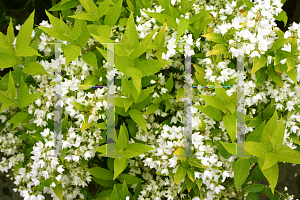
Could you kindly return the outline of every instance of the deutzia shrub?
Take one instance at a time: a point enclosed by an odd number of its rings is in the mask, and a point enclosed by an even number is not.
[[[1,68],[14,67],[12,71],[0,80],[1,124],[0,142],[2,151],[9,159],[2,158],[0,169],[3,173],[13,168],[12,178],[20,195],[26,199],[44,199],[47,192],[54,199],[139,199],[169,199],[240,199],[257,198],[264,193],[274,199],[281,197],[293,199],[291,195],[273,191],[278,181],[269,176],[278,177],[278,162],[300,163],[299,151],[300,95],[300,68],[299,59],[300,25],[294,22],[285,33],[277,28],[275,19],[287,22],[286,15],[282,8],[284,0],[235,1],[173,0],[169,3],[162,1],[113,1],[107,0],[95,2],[88,0],[64,0],[53,7],[52,11],[62,10],[62,20],[48,13],[49,21],[45,20],[32,30],[34,12],[23,25],[15,27],[20,33],[14,37],[12,23],[8,26],[7,36],[0,34]],[[186,157],[185,138],[185,80],[185,55],[192,57],[193,68],[191,85],[199,85],[191,90],[192,105],[191,112],[192,129],[190,149],[193,157]],[[236,123],[236,93],[243,86],[244,97],[240,99],[245,109],[246,152],[254,156],[241,158],[232,156],[237,155],[235,141]],[[107,133],[108,87],[104,86],[114,78],[115,132],[115,152],[110,152]],[[62,156],[56,156],[57,145],[55,129],[55,105],[60,105],[62,131],[61,148]],[[114,45],[115,65],[113,71],[108,56],[108,42],[124,43]],[[236,73],[237,58],[244,57],[245,73]],[[86,189],[90,183],[100,188],[94,196]],[[207,88],[200,85],[234,85],[229,88]],[[57,82],[61,83],[61,101],[56,101]],[[255,184],[265,176],[270,186]],[[235,85],[236,79],[244,76],[244,85]],[[61,76],[55,76],[55,70],[61,67]],[[54,43],[60,43],[62,48],[55,49]],[[108,156],[109,152],[122,156]],[[237,111],[244,112],[240,105]],[[255,150],[254,145],[261,151]]]

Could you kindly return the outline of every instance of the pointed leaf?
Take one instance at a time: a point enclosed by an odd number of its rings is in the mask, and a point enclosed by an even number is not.
[[[126,151],[124,151],[124,157],[128,158],[132,158],[140,155],[146,152],[155,149],[151,147],[144,144],[138,143],[131,143],[130,145],[129,143],[126,149]]]
[[[63,200],[63,190],[62,185],[60,182],[59,184],[55,184],[57,185],[53,188],[52,188],[56,196],[61,200]]]
[[[115,3],[115,4],[111,9],[110,7],[109,11],[106,16],[104,20],[104,23],[112,27],[113,27],[119,18],[121,13],[122,4],[123,0],[119,0],[119,1]]]
[[[205,37],[210,40],[217,43],[225,43],[225,41],[223,37],[222,38],[221,34],[217,33],[211,33],[203,35],[200,36]]]
[[[227,109],[223,102],[222,100],[221,102],[221,99],[215,96],[212,96],[200,95],[201,98],[207,102],[207,104],[208,104],[218,109],[223,111],[225,113]]]
[[[266,62],[267,64],[267,59],[265,55],[261,55],[261,58],[257,57],[254,57],[253,62],[253,66],[251,74],[251,76],[257,71],[264,66],[265,66]]]
[[[115,180],[125,169],[127,167],[128,163],[127,158],[123,157],[118,158],[118,157],[114,159],[114,175],[113,180]],[[127,162],[127,165],[126,164]]]
[[[64,54],[66,58],[66,64],[68,67],[70,62],[75,60],[80,54],[81,52],[81,48],[79,46],[72,44],[70,44],[68,45],[63,48]]]
[[[20,46],[20,48],[19,46],[15,55],[18,56],[22,56],[24,57],[37,55],[38,56],[43,57],[42,55],[38,53],[38,51],[33,48],[29,46]]]
[[[36,62],[32,62],[27,65],[26,66],[22,71],[28,74],[32,75],[36,76],[34,75],[39,75],[44,74],[42,75],[52,76],[47,72],[46,71],[42,65]]]
[[[93,1],[91,0],[80,0],[80,3],[88,13],[92,14],[96,14],[97,12],[97,7]]]
[[[87,171],[91,173],[94,177],[104,180],[112,180],[113,178],[113,173],[109,170],[99,167],[94,167],[92,168],[88,168]]]
[[[278,161],[283,162],[293,163],[296,164],[300,164],[300,153],[297,151],[296,150],[292,150],[290,147],[286,146],[281,146],[277,152],[276,153],[278,157]]]
[[[221,141],[220,142],[227,151],[232,155],[237,155],[237,147],[236,143],[225,143]]]
[[[9,73],[8,89],[8,97],[13,100],[15,99],[16,94],[16,90],[14,80],[12,76],[11,70]]]
[[[29,46],[31,41],[31,35],[32,35],[34,19],[35,11],[33,11],[27,19],[19,31],[16,42],[16,47],[17,51],[21,46]]]
[[[157,13],[145,11],[142,11],[151,17],[156,19],[156,20],[162,24],[164,24],[165,20],[167,20],[167,23],[168,27],[175,29],[178,29],[178,26],[175,19],[168,15],[163,13]]]
[[[237,129],[236,124],[237,124],[236,120],[236,116],[235,115],[231,115],[227,114],[223,119],[224,125],[230,137],[232,142],[234,142],[236,139],[236,135]]]
[[[245,151],[257,157],[265,159],[263,158],[265,158],[265,154],[267,153],[267,149],[266,148],[263,144],[257,142],[247,141],[249,142],[245,142]]]
[[[268,181],[271,186],[272,193],[274,194],[274,190],[277,184],[279,171],[278,166],[278,164],[276,164],[271,167],[267,169],[263,170],[262,171],[262,172]],[[260,168],[262,168],[264,164],[264,160],[261,158],[259,158],[258,163]]]
[[[142,77],[149,76],[147,75],[152,75],[160,71],[160,70],[164,65],[171,64],[171,63],[166,61],[152,60],[143,60],[137,64],[136,68],[140,69],[142,72]]]
[[[181,182],[184,178],[187,172],[186,168],[185,168],[181,165],[180,165],[177,170],[175,174],[174,180],[174,184],[177,184]]]
[[[207,56],[211,55],[226,54],[228,53],[228,51],[227,47],[223,44],[216,44],[213,49],[213,50],[210,51],[207,55]]]
[[[13,25],[12,20],[12,18],[10,18],[10,22],[8,27],[7,30],[7,36],[9,40],[9,43],[10,45],[14,42],[15,38]]]
[[[277,155],[271,152],[267,152],[265,155],[265,158],[263,167],[260,169],[263,170],[267,169],[271,167],[275,164],[276,164],[278,160]]]
[[[17,114],[13,116],[10,120],[7,121],[7,123],[13,123],[14,125],[12,129],[13,130],[19,125],[25,121],[28,115],[28,113],[22,112],[18,112]]]
[[[146,132],[147,132],[146,123],[144,118],[141,112],[137,110],[130,110],[129,113],[130,116],[134,121],[135,122]]]
[[[276,144],[281,146],[282,145],[285,132],[285,125],[284,125],[282,117],[281,118],[277,128],[275,130],[272,136],[275,140]]]
[[[235,161],[234,166],[234,180],[235,186],[237,191],[239,191],[239,189],[243,184],[246,180],[249,174],[250,170],[250,163],[248,159],[239,158]]]

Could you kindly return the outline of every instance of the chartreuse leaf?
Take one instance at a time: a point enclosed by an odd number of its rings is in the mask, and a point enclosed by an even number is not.
[[[237,150],[237,146],[236,143],[225,143],[221,141],[220,142],[223,146],[229,153],[233,155],[237,155],[237,151],[236,153]]]
[[[6,68],[13,67],[16,63],[17,65],[17,61],[15,57],[14,52],[12,49],[4,49],[0,48],[0,64],[1,62],[0,68]],[[1,32],[0,34],[1,36]]]
[[[270,119],[266,125],[264,129],[263,134],[270,134],[268,135],[272,136],[277,126],[277,111],[276,109],[273,115]]]
[[[55,29],[50,28],[42,26],[38,26],[38,27],[51,36],[57,39],[64,41],[70,41],[69,37],[62,35],[62,33]],[[69,17],[71,17],[70,15]]]
[[[145,52],[146,52],[147,49],[152,41],[152,38],[153,36],[159,28],[156,29],[151,32],[152,33],[147,34],[147,35],[136,47],[131,55],[132,55],[132,59],[134,59],[140,56]]]
[[[126,113],[127,111],[131,105],[132,105],[134,101],[128,98],[123,98],[123,103],[125,110]]]
[[[126,2],[128,6],[128,8],[127,8],[130,12],[134,12],[134,8],[133,5],[130,0],[126,0]]]
[[[135,49],[139,43],[138,38],[138,36],[135,25],[133,13],[131,13],[129,18],[127,22],[126,30],[124,34],[123,41],[124,49],[128,50],[130,51]]]
[[[249,142],[245,142],[245,151],[249,153],[254,156],[265,159],[265,155],[267,152],[267,150],[265,146],[264,145],[264,144],[256,142],[248,141]]]
[[[248,159],[239,158],[235,161],[234,166],[234,180],[235,186],[237,191],[239,191],[240,186],[244,185],[243,184],[246,180],[250,171],[250,163]]]
[[[100,3],[97,9],[97,13],[96,15],[98,19],[104,15],[106,15],[109,11],[111,8],[109,6],[111,2],[111,0],[104,0],[104,1]]]
[[[147,132],[146,123],[144,118],[142,114],[139,110],[130,110],[129,113],[130,117],[132,118],[134,122],[138,124],[145,132]]]
[[[104,180],[112,180],[113,178],[113,173],[109,170],[99,167],[94,167],[92,168],[88,168],[87,171],[91,173],[94,177]]]
[[[109,9],[109,10],[104,20],[104,23],[112,27],[113,27],[119,18],[121,13],[122,4],[123,0],[118,0],[120,1],[117,1],[113,7]]]
[[[278,164],[274,164],[273,166],[267,169],[263,170],[262,171],[262,172],[268,181],[271,186],[272,193],[274,194],[274,190],[277,184],[279,171],[278,166]],[[264,164],[264,160],[265,159],[259,158],[258,163],[260,168],[262,168]]]
[[[176,103],[178,103],[178,100],[183,97],[184,97],[185,93],[185,89],[184,88],[180,88],[177,90],[177,94]]]
[[[35,55],[43,57],[42,55],[38,53],[38,51],[33,48],[29,46],[19,46],[16,53],[14,54],[17,56],[21,56],[25,57],[29,56],[33,56]]]
[[[260,169],[263,170],[267,169],[271,167],[278,162],[278,159],[276,154],[272,152],[267,152],[265,155],[264,164],[262,168]]]
[[[138,93],[139,95],[141,91],[141,81],[142,75],[143,75],[141,70],[136,68],[132,68],[126,67],[126,74],[132,77],[132,80],[135,87]]]
[[[271,50],[272,51],[277,50],[292,39],[291,37],[289,38],[279,38],[274,42],[272,47]]]
[[[281,117],[280,121],[277,127],[272,135],[272,136],[274,139],[276,143],[276,145],[280,146],[282,145],[285,131],[285,125],[284,125],[282,117]]]
[[[128,86],[130,89],[130,93],[134,100],[136,102],[139,96],[139,95],[134,85],[132,80],[129,80],[128,82]]]
[[[122,124],[119,132],[119,135],[116,142],[116,146],[121,149],[121,148],[124,149],[127,147],[128,142],[128,138],[125,134],[124,129],[123,130],[124,126]]]
[[[80,0],[81,5],[82,5],[87,12],[94,15],[95,14],[97,13],[97,7],[93,1],[89,0]]]
[[[59,184],[55,184],[57,185],[53,188],[52,188],[57,197],[61,200],[63,200],[63,190],[62,185],[60,182]]]
[[[288,72],[294,68],[295,66],[295,62],[293,58],[288,57],[287,59],[286,57],[286,63],[288,67],[287,73]]]
[[[19,31],[16,42],[16,47],[17,51],[21,46],[29,46],[31,41],[31,36],[33,28],[34,19],[35,11],[33,11],[27,19]]]
[[[196,21],[196,23],[194,23],[194,28],[193,26],[194,30],[195,38],[198,38],[207,25],[211,23],[215,18],[216,17],[211,17],[209,13],[208,15],[207,15],[203,18],[204,20],[200,22],[201,21]],[[225,51],[225,48],[222,46],[216,46],[215,45],[216,50],[216,52],[218,47],[222,47],[224,49],[220,52]],[[227,48],[226,49],[228,52]]]
[[[19,105],[21,108],[26,107],[42,95],[45,93],[35,93],[29,94],[28,88],[26,84],[23,79],[23,77],[21,77],[21,84],[18,90],[17,96],[17,100]]]
[[[166,83],[165,88],[168,89],[167,93],[170,93],[172,91],[174,84],[174,83],[173,79],[172,74],[171,75]]]
[[[267,70],[268,75],[270,76],[273,81],[281,87],[283,88],[283,83],[282,78],[281,76],[276,74],[276,72],[274,68],[274,66],[269,66]]]
[[[209,105],[205,106],[192,106],[198,109],[202,112],[206,114],[208,116],[212,118],[217,121],[220,121],[221,119],[221,112],[220,110]]]
[[[64,54],[66,58],[66,64],[68,67],[70,62],[75,60],[80,54],[81,52],[81,48],[79,46],[72,44],[70,44],[68,45],[63,48]]]
[[[83,105],[79,103],[74,101],[75,102],[71,102],[75,105],[75,107],[81,111],[86,111],[86,107]]]
[[[260,59],[259,57],[254,57],[253,62],[253,66],[251,74],[251,76],[257,71],[264,66],[267,62],[267,57],[265,55],[261,55]]]
[[[83,54],[82,57],[82,58],[84,61],[98,70],[97,59],[96,55],[92,52],[88,52],[87,54]]]
[[[22,71],[28,74],[32,75],[36,76],[34,75],[39,75],[43,74],[44,75],[51,76],[50,74],[46,72],[46,71],[42,65],[36,62],[33,62],[29,63],[25,68],[24,67]]]
[[[294,82],[294,84],[298,85],[297,82],[297,70],[294,68],[293,67],[290,71],[286,72],[286,73],[290,79]]]
[[[80,28],[80,33],[76,39],[75,43],[82,47],[85,47],[90,36],[89,31],[88,33],[87,22],[84,20],[79,20]]]
[[[116,199],[117,200],[121,199],[120,198],[119,193],[118,195],[118,191],[116,187],[116,184],[114,184],[114,186],[112,187],[114,187],[112,192],[111,195],[111,199],[114,200]]]
[[[12,18],[10,18],[10,22],[8,27],[7,30],[7,36],[9,40],[9,43],[10,45],[14,42],[15,38],[13,25],[12,20]]]
[[[83,90],[86,90],[92,88],[90,87],[96,85],[99,81],[97,77],[94,75],[89,75],[84,81],[84,85],[86,86],[90,86],[88,87],[83,87]]]
[[[228,51],[227,47],[223,44],[216,44],[213,49],[213,50],[210,51],[207,55],[207,56],[211,55],[226,54],[228,53]]]
[[[232,115],[228,114],[224,116],[223,121],[225,127],[229,135],[232,142],[234,142],[236,138],[236,115]]]
[[[137,177],[132,175],[126,174],[120,174],[118,178],[119,181],[122,182],[125,180],[127,184],[138,184],[140,182],[145,182],[143,181]]]
[[[215,96],[200,95],[201,98],[207,102],[207,104],[208,104],[218,109],[223,111],[225,113],[227,109],[225,105],[221,99]]]
[[[114,159],[114,175],[113,180],[114,180],[124,171],[128,164],[128,160],[129,161],[126,157],[122,156],[124,157],[118,157]]]
[[[165,20],[167,20],[167,23],[168,27],[175,29],[178,29],[178,26],[175,19],[168,15],[163,13],[157,13],[145,11],[142,11],[151,17],[156,19],[156,20],[162,24],[164,24]]]
[[[163,46],[165,42],[165,34],[167,23],[166,19],[165,22],[164,21],[163,26],[160,30],[156,35],[154,41],[156,43],[157,43],[159,48],[163,47]]]
[[[0,48],[5,49],[11,49],[11,47],[8,40],[9,40],[8,37],[7,37],[2,33],[0,33]]]
[[[129,196],[130,200],[132,196],[128,189],[127,185],[125,180],[123,180],[123,184],[121,189],[120,192],[120,198],[122,199],[126,199],[127,196]]]
[[[97,27],[97,31],[99,36],[107,38],[110,38],[111,34],[111,27],[108,25],[101,25]]]
[[[187,29],[189,24],[189,20],[187,19],[184,18],[186,17],[181,17],[179,23],[177,34],[176,43],[180,38],[184,33],[185,33]]]
[[[28,113],[22,112],[18,112],[17,114],[13,116],[10,120],[7,121],[7,123],[13,123],[14,125],[12,129],[13,130],[20,124],[24,122],[26,119],[28,115]]]
[[[90,113],[86,113],[84,117],[84,121],[83,119],[82,124],[81,132],[82,132],[87,129],[91,126],[93,125],[89,123],[88,122],[88,118],[89,120]]]
[[[130,145],[129,143],[125,151],[124,152],[123,156],[126,158],[132,158],[140,155],[146,152],[155,149],[151,147],[141,143],[131,143]]]
[[[12,76],[11,70],[9,73],[8,89],[8,97],[13,100],[15,99],[16,91],[14,80]]]
[[[91,21],[95,21],[96,19],[94,15],[87,13],[83,13],[84,12],[80,13],[75,14],[77,15],[67,16],[69,17],[77,19]]]
[[[174,184],[177,184],[181,182],[184,178],[187,172],[187,169],[185,168],[181,165],[180,165],[177,170],[175,174],[174,180]]]
[[[122,84],[122,92],[125,96],[129,98],[130,92],[130,88],[128,86],[128,81],[127,76],[124,80],[123,76],[121,80]]]
[[[276,17],[275,15],[275,19],[279,21],[283,21],[284,23],[284,28],[286,26],[288,18],[286,13],[283,9]]]
[[[160,104],[151,104],[144,113],[145,114],[151,114],[155,112],[158,108]]]
[[[290,147],[286,146],[281,146],[276,152],[277,157],[278,155],[278,161],[281,162],[285,162],[297,164],[300,164],[300,153],[298,151],[294,150],[293,151]]]
[[[70,0],[68,1],[62,1],[58,3],[49,9],[49,11],[56,11],[65,10],[76,7],[77,5],[77,1],[75,0]]]
[[[211,33],[203,35],[200,36],[205,37],[210,40],[217,43],[225,43],[225,41],[223,37],[222,38],[221,34],[217,33]]]
[[[136,68],[140,69],[142,72],[142,77],[149,76],[147,75],[152,75],[160,71],[160,70],[164,65],[171,64],[170,62],[157,60],[143,60],[137,64]]]

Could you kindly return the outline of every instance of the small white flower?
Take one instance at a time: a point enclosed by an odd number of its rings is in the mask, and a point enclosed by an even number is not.
[[[284,44],[284,46],[281,50],[289,52],[291,52],[291,46],[288,42],[288,44]]]

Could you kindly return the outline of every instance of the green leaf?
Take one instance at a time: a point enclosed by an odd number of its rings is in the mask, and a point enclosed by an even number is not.
[[[260,59],[259,57],[254,57],[253,62],[253,66],[251,74],[251,76],[257,71],[261,68],[264,67],[267,62],[267,57],[265,55],[261,55]]]
[[[97,7],[93,1],[91,0],[79,0],[81,5],[82,5],[87,12],[91,14],[96,14],[97,12]]]
[[[203,18],[206,20],[201,21],[201,24],[200,21],[196,21],[196,23],[194,25],[195,34],[195,38],[198,38],[207,25],[211,23],[215,18],[216,17],[212,17],[212,19],[209,13],[208,15],[206,16],[210,18]],[[216,49],[219,46],[215,46]],[[210,12],[212,11],[211,9]],[[225,47],[221,47],[223,48]],[[228,51],[227,48],[226,49]],[[225,49],[223,50],[224,51]]]
[[[282,145],[285,132],[285,125],[284,125],[282,117],[281,118],[277,128],[275,130],[272,136],[274,139],[277,145],[281,146]],[[277,122],[277,119],[276,120]]]
[[[265,159],[263,158],[265,158],[265,154],[267,153],[267,150],[265,146],[261,143],[249,141],[247,142],[245,142],[245,151],[257,157]]]
[[[127,112],[127,111],[132,104],[133,104],[133,100],[132,100],[128,98],[123,98],[123,105],[125,109],[125,112]]]
[[[106,16],[104,20],[104,23],[112,27],[113,27],[119,18],[119,17],[121,13],[122,3],[124,1],[120,0],[119,1],[115,3],[115,5],[111,8],[110,9]]]
[[[28,88],[26,84],[23,79],[23,77],[21,77],[21,84],[18,90],[17,96],[17,100],[20,107],[26,107],[42,95],[45,93],[35,93],[29,94]]]
[[[174,184],[177,184],[181,182],[184,178],[187,172],[186,168],[185,168],[181,165],[180,165],[177,170],[175,174],[174,180]]]
[[[17,114],[13,116],[10,120],[7,121],[7,123],[13,123],[14,125],[12,129],[13,131],[19,124],[24,123],[24,122],[26,119],[28,115],[28,113],[22,112],[18,112]]]
[[[61,23],[59,18],[55,17],[52,15],[46,10],[45,11],[45,12],[49,19],[51,24],[53,27],[55,29],[59,32],[63,33],[64,32],[62,28]]]
[[[162,24],[164,24],[165,20],[167,20],[168,27],[175,29],[178,29],[178,26],[175,19],[168,15],[163,13],[157,13],[145,11],[142,11],[151,17],[156,19],[156,20]]]
[[[249,193],[246,198],[246,200],[259,200],[259,193]]]
[[[68,45],[63,48],[64,54],[66,58],[66,64],[68,67],[70,62],[75,60],[80,54],[81,52],[81,48],[79,46],[72,44],[70,44]]]
[[[68,1],[64,3],[63,2],[65,1],[62,1],[58,3],[49,9],[49,11],[54,11],[67,10],[73,8],[77,6],[77,1],[75,0],[71,0],[69,1]]]
[[[215,96],[200,95],[201,98],[207,102],[207,104],[211,105],[213,107],[223,111],[225,113],[227,109],[222,100],[219,98]]]
[[[97,27],[97,31],[99,36],[107,38],[110,38],[111,36],[111,27],[108,25],[101,25]]]
[[[140,182],[145,182],[143,181],[137,177],[132,175],[126,174],[120,174],[118,178],[118,179],[120,182],[124,182],[124,180],[125,180],[127,184],[138,184]]]
[[[194,15],[189,19],[189,23],[192,24],[196,21],[200,20],[198,19],[205,17],[203,16],[207,16],[211,14],[209,13],[213,11],[211,10],[206,10],[208,11],[202,10],[198,13],[199,14]]]
[[[181,36],[185,33],[187,29],[189,24],[189,20],[187,19],[184,18],[186,17],[181,17],[179,23],[178,28],[176,41],[175,43],[179,40]]]
[[[46,71],[42,65],[36,62],[33,62],[29,63],[24,69],[23,67],[23,72],[24,72],[31,75],[39,75],[43,74],[44,75],[51,76],[50,74],[46,72]]]
[[[111,0],[103,0],[105,1],[101,2],[97,9],[97,13],[96,15],[98,19],[104,15],[106,15],[109,11],[111,8],[109,6],[111,2]]]
[[[116,185],[115,183],[114,186],[112,187],[114,187],[112,192],[111,195],[111,200],[119,200],[120,198],[120,197],[117,190]]]
[[[130,93],[130,90],[128,86],[128,81],[127,76],[124,80],[123,76],[121,80],[122,86],[122,93],[127,97],[129,97]]]
[[[160,71],[160,70],[164,65],[171,64],[170,62],[157,60],[144,60],[140,62],[139,62],[136,67],[142,71],[142,77],[149,76],[147,75],[152,75]]]
[[[176,103],[178,103],[178,100],[183,97],[184,97],[185,93],[185,89],[184,88],[180,88],[177,90],[177,94]]]
[[[0,64],[1,62],[0,68],[7,68],[12,67],[17,64],[17,60],[16,59],[13,51],[11,50],[1,49],[0,47],[0,55],[1,53],[0,60]]]
[[[68,16],[68,17],[77,19],[91,21],[95,21],[97,20],[94,15],[88,13],[80,12],[82,13],[78,13],[75,15]]]
[[[282,76],[281,78],[281,76],[276,74],[274,67],[275,66],[269,66],[267,70],[267,72],[271,79],[278,85],[283,88]]]
[[[62,184],[60,183],[55,185],[57,186],[53,188],[52,188],[57,197],[61,200],[63,200],[63,191]]]
[[[283,21],[284,23],[284,28],[286,26],[288,18],[286,13],[283,9],[276,17],[275,15],[275,19],[278,21]]]
[[[279,171],[278,166],[278,164],[276,164],[271,167],[267,169],[263,170],[262,171],[262,172],[268,181],[271,186],[272,193],[274,194],[274,190],[277,184]],[[264,160],[261,158],[259,158],[258,163],[260,168],[262,168],[264,164]]]
[[[147,132],[146,123],[144,118],[141,112],[137,110],[130,110],[129,113],[130,116],[134,121],[136,123],[146,132]]]
[[[250,177],[253,182],[253,183],[258,182],[260,182],[264,177],[263,173],[262,173],[260,168],[257,164],[256,166],[252,172],[251,173]]]
[[[35,55],[43,57],[43,56],[38,53],[38,51],[33,48],[29,46],[21,46],[17,48],[17,51],[15,55],[17,56],[21,56],[25,57],[29,56],[33,56]]]
[[[234,183],[237,191],[239,191],[240,185],[241,187],[246,180],[249,174],[250,170],[250,163],[248,159],[239,158],[235,161],[234,166]]]
[[[250,9],[254,6],[254,3],[248,0],[242,0],[245,5]]]
[[[122,157],[118,158],[118,157],[114,159],[114,175],[113,180],[114,180],[124,171],[128,164],[128,159],[126,157]]]
[[[285,162],[297,164],[300,164],[300,153],[297,151],[296,150],[292,150],[290,147],[286,146],[281,146],[276,153],[276,154],[278,157],[278,161],[281,162]]]
[[[98,70],[97,59],[96,55],[92,52],[88,52],[87,54],[83,54],[82,57],[82,58],[84,61]]]
[[[8,89],[8,97],[14,101],[16,94],[16,90],[14,80],[12,76],[11,70],[9,73]]]
[[[142,90],[141,91],[141,92],[136,102],[134,103],[139,103],[145,100],[148,96],[153,90],[156,86],[153,86],[146,89]]]
[[[237,132],[236,125],[236,117],[235,115],[231,115],[227,114],[228,115],[224,116],[223,121],[225,127],[230,137],[232,142],[234,142],[236,138],[236,130]]]
[[[127,185],[125,180],[123,180],[123,184],[121,189],[120,192],[120,198],[123,200],[124,199],[125,200],[127,196],[131,197],[132,196],[128,189]]]
[[[136,102],[139,96],[139,95],[134,85],[132,80],[129,80],[128,82],[128,86],[131,90],[129,91],[132,93],[130,93],[133,98],[135,101]]]
[[[210,40],[217,43],[225,43],[225,41],[223,37],[222,38],[221,34],[215,33],[211,33],[203,35],[200,36],[205,37]]]
[[[12,18],[10,18],[10,22],[8,27],[7,30],[7,36],[9,40],[9,43],[10,45],[14,42],[15,38],[13,25],[12,20]]]
[[[246,143],[247,141],[260,142],[263,132],[265,126],[265,122],[264,121],[250,133],[246,139]],[[249,127],[248,125],[247,127]]]
[[[273,165],[277,163],[278,159],[276,154],[271,152],[268,152],[265,154],[265,158],[263,168],[262,166],[261,170],[264,170],[269,168],[273,166]]]
[[[167,93],[170,93],[172,91],[174,84],[174,83],[172,75],[171,75],[166,83],[165,88],[168,89]]]
[[[277,111],[276,109],[273,115],[266,125],[264,129],[263,134],[270,134],[268,135],[272,136],[277,126]]]
[[[106,122],[102,123],[96,124],[94,124],[95,126],[101,129],[106,130],[107,129],[106,124]]]
[[[31,36],[33,28],[34,19],[35,11],[33,11],[27,19],[19,31],[16,42],[16,47],[17,51],[21,46],[29,46],[31,41]]]
[[[113,177],[113,173],[109,170],[99,167],[95,167],[91,168],[88,168],[87,171],[91,173],[94,177],[104,180],[112,180],[114,176]]]
[[[226,54],[228,53],[228,51],[227,47],[223,44],[216,44],[213,49],[214,50],[212,50],[207,54],[206,54],[207,56],[211,55]]]
[[[220,142],[227,151],[232,155],[237,155],[237,147],[236,143],[225,143],[221,141]]]
[[[132,81],[139,95],[141,91],[141,85],[142,71],[140,69],[134,68],[130,67],[132,68],[126,67],[126,74],[132,77]]]
[[[146,152],[155,149],[151,147],[144,144],[138,143],[131,143],[130,145],[129,143],[126,149],[123,154],[125,158],[132,158],[140,155]]]

